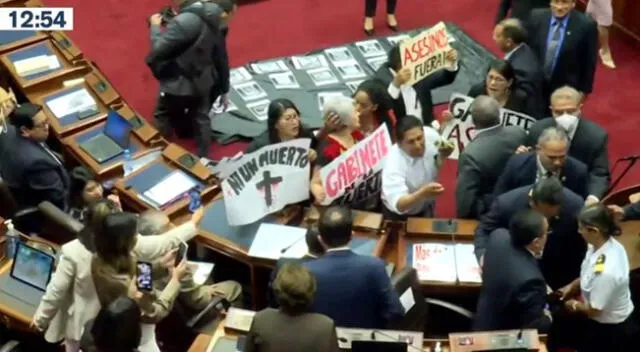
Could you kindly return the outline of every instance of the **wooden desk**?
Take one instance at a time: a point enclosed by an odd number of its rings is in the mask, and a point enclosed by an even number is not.
[[[5,31],[0,31],[0,54],[6,53],[19,48],[47,39],[48,37],[46,32],[37,30],[31,31]],[[37,7],[41,7],[43,4],[36,0],[23,1],[10,1],[2,0],[0,3],[0,7],[28,7],[32,8]]]
[[[114,185],[120,196],[123,205],[137,212],[143,212],[152,208],[152,207],[141,199],[134,188],[127,186],[127,182],[142,173],[157,165],[162,165],[171,171],[176,170],[181,170],[193,176],[203,184],[205,188],[201,192],[201,200],[204,205],[210,201],[219,193],[220,189],[207,168],[198,161],[190,168],[185,167],[179,163],[180,156],[190,153],[176,145],[170,145],[163,151],[163,155],[155,161],[148,164],[124,178],[117,180]],[[179,219],[188,213],[188,209],[189,199],[184,198],[162,210],[172,221]],[[168,153],[166,149],[170,149]],[[193,158],[198,158],[192,155]]]
[[[86,74],[90,69],[82,59],[81,54],[77,56],[76,48],[67,39],[61,38],[59,34],[52,34],[50,40],[46,40],[29,45],[0,56],[0,61],[13,78],[16,84],[25,95],[35,91],[46,92],[51,91],[51,86],[59,86],[62,81],[79,78]],[[60,63],[60,68],[50,71],[46,71],[42,73],[24,77],[17,74],[13,62],[29,57],[39,56],[37,55],[55,55]],[[64,48],[60,47],[65,44]]]
[[[630,270],[634,270],[640,268],[640,220],[633,221],[625,221],[621,223],[622,235],[616,238],[624,247],[626,251],[629,260]]]
[[[207,352],[208,346],[213,345],[221,338],[224,337],[237,340],[238,334],[229,330],[225,330],[224,325],[224,320],[220,322],[213,335],[203,334],[198,335],[187,352]],[[423,352],[432,352],[439,341],[443,352],[455,352],[459,350],[449,348],[449,340],[445,339],[423,339]],[[544,343],[540,340],[539,347],[539,352],[547,352],[547,349]]]
[[[32,317],[25,314],[15,309],[9,305],[1,301],[0,302],[0,321],[8,327],[15,327],[19,329],[27,329],[31,323]],[[10,261],[3,261],[0,267],[0,274],[6,274],[11,270],[11,266],[12,262]]]
[[[99,181],[103,181],[117,177],[121,177],[123,173],[122,169],[123,155],[119,156],[113,159],[100,164],[81,148],[80,144],[84,141],[102,132],[107,121],[103,121],[94,126],[71,135],[63,139],[62,142],[67,152],[81,164],[91,169]],[[139,139],[136,134],[131,133],[130,137],[129,148],[134,159],[144,155],[149,152],[150,148]]]
[[[104,121],[110,108],[103,100],[101,94],[96,92],[87,82],[64,88],[54,92],[48,92],[28,94],[31,101],[42,106],[48,118],[49,124],[53,133],[58,139],[62,139],[89,127]],[[79,118],[71,115],[60,118],[55,115],[47,105],[47,101],[84,89],[88,92],[97,104],[98,112],[86,118]]]

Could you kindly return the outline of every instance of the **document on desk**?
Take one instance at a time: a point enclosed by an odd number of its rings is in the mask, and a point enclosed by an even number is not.
[[[190,177],[180,170],[175,170],[147,191],[143,192],[143,196],[159,207],[161,207],[191,190],[197,187],[196,182]]]
[[[416,270],[420,280],[429,281],[456,282],[457,276],[455,265],[454,245],[435,243],[421,243],[413,245],[413,266]]]
[[[248,332],[252,324],[253,319],[256,313],[255,311],[248,310],[230,307],[227,313],[224,327],[229,329],[236,330],[242,332]]]
[[[193,282],[198,285],[203,285],[208,279],[210,277],[215,265],[214,263],[205,262],[191,261],[186,262],[194,268],[192,278],[193,276]]]
[[[473,244],[462,244],[460,243],[455,245],[455,254],[456,258],[455,260],[458,280],[461,282],[470,283],[481,283],[482,281],[480,273],[480,269],[474,252],[474,248]]]
[[[248,254],[251,257],[277,260],[282,257],[286,252],[288,258],[301,258],[306,252],[306,242],[304,246],[300,244],[305,242],[306,229],[298,227],[276,224],[262,223],[259,228],[251,245]]]
[[[52,70],[55,70],[61,67],[61,65],[56,55],[40,55],[17,61],[13,62],[16,73],[20,76],[24,77]]]
[[[84,88],[82,88],[48,101],[46,102],[47,106],[56,117],[59,118],[70,115],[87,111],[97,110],[97,103],[88,91]]]

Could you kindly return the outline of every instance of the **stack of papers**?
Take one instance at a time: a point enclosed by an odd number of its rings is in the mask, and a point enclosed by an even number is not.
[[[41,55],[32,57],[14,62],[14,67],[16,72],[19,76],[24,77],[52,70],[55,70],[61,67],[60,63],[56,55]]]
[[[428,281],[432,281],[455,282],[457,278],[457,274],[455,266],[455,262],[454,245],[435,243],[421,243],[413,245],[413,266],[417,272],[419,280]]]
[[[243,332],[247,332],[249,331],[254,317],[257,312],[248,310],[230,307],[227,313],[225,321],[225,328],[231,329]]]
[[[190,177],[180,170],[175,170],[162,180],[148,190],[142,193],[143,196],[158,207],[162,207],[186,194],[191,190],[197,187],[196,182]]]
[[[429,281],[455,282],[468,283],[481,283],[480,269],[474,254],[474,248],[473,244],[451,244],[429,243],[413,244],[413,266],[416,270],[420,280]]]
[[[459,282],[472,283],[481,283],[482,281],[480,272],[480,268],[474,253],[474,248],[473,244],[455,244],[456,264],[457,274]]]
[[[211,274],[215,265],[213,263],[203,262],[192,261],[188,261],[189,265],[195,266],[195,269],[193,273],[193,282],[198,285],[203,285],[207,281]]]
[[[56,117],[59,118],[74,114],[81,114],[88,111],[93,111],[98,112],[97,103],[88,91],[84,88],[78,89],[46,102],[47,106]]]
[[[307,230],[303,228],[276,224],[262,223],[259,228],[252,243],[248,253],[249,257],[277,260],[282,257],[293,258],[302,258],[307,252],[307,247],[305,239]]]

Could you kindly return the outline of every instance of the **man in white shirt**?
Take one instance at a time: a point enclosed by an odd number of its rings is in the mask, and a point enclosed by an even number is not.
[[[443,142],[439,134],[432,127],[424,127],[422,123],[417,117],[408,116],[399,120],[396,130],[396,143],[388,153],[382,173],[382,198],[385,218],[392,220],[402,220],[409,216],[420,216],[429,217],[433,216],[434,200],[445,190],[442,185],[436,182],[441,163],[452,151],[451,145]]]
[[[453,49],[447,53],[446,57],[450,64],[449,68],[443,69],[433,73],[422,80],[412,85],[405,84],[411,77],[411,70],[406,67],[402,67],[402,62],[399,45],[396,45],[389,51],[387,63],[379,68],[373,78],[388,87],[388,93],[392,97],[394,104],[394,112],[396,117],[411,116],[415,116],[421,119],[425,125],[430,125],[434,122],[433,111],[433,103],[431,95],[431,90],[450,84],[454,81],[459,70],[458,58],[457,51]]]

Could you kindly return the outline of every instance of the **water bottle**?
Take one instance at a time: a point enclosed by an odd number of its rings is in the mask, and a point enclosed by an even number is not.
[[[124,156],[123,164],[123,168],[124,176],[126,176],[133,172],[133,164],[132,155],[129,149],[125,149],[123,152],[123,158]]]
[[[5,249],[6,251],[6,257],[12,259],[14,258],[17,247],[17,243],[18,243],[20,239],[19,234],[15,229],[12,220],[5,220],[5,224],[7,228]]]

